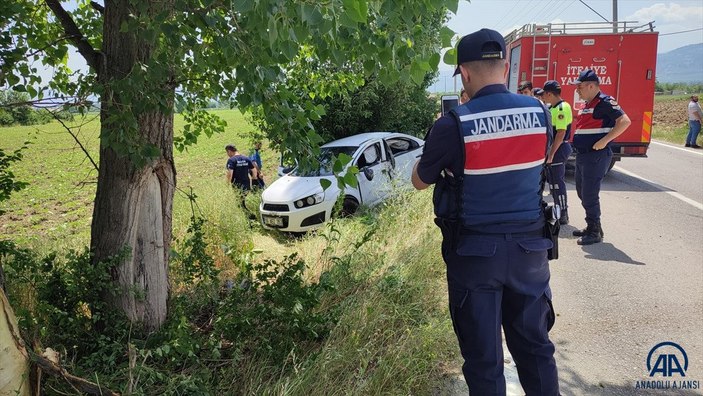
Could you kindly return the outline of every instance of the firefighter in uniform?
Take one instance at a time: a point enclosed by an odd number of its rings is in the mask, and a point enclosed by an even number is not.
[[[551,80],[544,83],[542,99],[550,108],[554,140],[548,155],[547,162],[550,170],[547,174],[554,203],[560,205],[561,211],[560,224],[564,225],[569,223],[566,185],[564,180],[565,174],[565,164],[572,152],[571,146],[569,142],[573,114],[571,107],[568,102],[564,101],[561,97],[561,88],[557,81]]]
[[[609,169],[613,154],[608,144],[623,133],[631,123],[630,119],[624,112],[613,97],[604,94],[600,91],[598,75],[592,70],[586,69],[580,73],[578,78],[574,82],[577,92],[582,100],[586,102],[585,107],[579,110],[574,127],[574,134],[573,145],[576,151],[576,162],[575,181],[577,193],[585,210],[587,227],[573,232],[573,236],[579,236],[577,243],[581,245],[588,245],[601,242],[604,235],[600,222],[601,213],[599,195],[602,180]]]
[[[502,326],[508,347],[516,363],[521,385],[528,396],[558,396],[558,379],[554,356],[555,348],[547,334],[554,322],[549,284],[550,274],[547,252],[553,243],[542,236],[545,223],[541,202],[540,176],[551,137],[551,121],[546,108],[535,98],[510,93],[505,86],[508,65],[505,59],[505,43],[502,35],[493,30],[483,29],[461,38],[457,48],[458,66],[454,74],[461,74],[462,83],[471,100],[436,121],[426,141],[422,156],[413,169],[412,183],[419,190],[435,183],[433,200],[436,222],[442,233],[442,255],[447,267],[450,315],[464,361],[463,373],[472,396],[506,394],[501,333]]]

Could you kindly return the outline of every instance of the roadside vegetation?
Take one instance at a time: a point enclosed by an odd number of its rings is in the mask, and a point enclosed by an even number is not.
[[[115,290],[105,268],[92,266],[84,248],[88,243],[95,175],[71,137],[55,122],[41,128],[19,127],[5,129],[0,147],[6,151],[30,141],[21,161],[11,164],[16,178],[29,184],[0,205],[6,212],[0,219],[3,235],[10,238],[0,245],[0,263],[4,267],[8,295],[18,315],[24,337],[36,349],[50,347],[60,352],[61,364],[74,374],[124,394],[318,394],[321,388],[328,394],[430,394],[442,386],[448,363],[455,360],[456,346],[446,307],[444,269],[439,252],[439,234],[432,223],[430,193],[404,192],[382,206],[349,219],[336,219],[320,232],[295,237],[263,230],[257,222],[250,222],[224,180],[224,144],[232,142],[248,154],[251,126],[237,110],[216,110],[229,123],[225,134],[199,139],[198,144],[175,156],[179,178],[174,207],[174,243],[172,247],[170,319],[159,331],[146,336],[103,302],[105,294]],[[75,390],[63,380],[45,376],[45,394],[75,394]],[[274,177],[279,154],[263,147],[264,172],[270,184]],[[79,136],[95,143],[97,119],[82,126]],[[258,196],[249,195],[247,205],[253,212],[258,206]],[[88,152],[95,156],[96,145],[86,145]]]

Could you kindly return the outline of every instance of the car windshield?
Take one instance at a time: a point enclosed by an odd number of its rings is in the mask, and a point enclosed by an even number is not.
[[[332,169],[333,165],[332,158],[337,157],[342,153],[351,156],[358,150],[358,146],[340,146],[338,147],[331,147],[321,148],[320,162],[321,166],[318,170],[301,171],[300,168],[296,168],[292,173],[296,176],[307,177],[330,176],[334,174]]]

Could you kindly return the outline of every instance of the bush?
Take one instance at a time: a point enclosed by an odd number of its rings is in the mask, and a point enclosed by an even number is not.
[[[377,79],[371,79],[363,86],[349,95],[332,97],[323,103],[326,109],[326,114],[320,120],[313,123],[317,131],[328,141],[365,132],[380,131],[394,131],[406,133],[417,136],[424,136],[426,129],[430,127],[438,110],[438,104],[427,96],[426,88],[432,80],[433,75],[428,75],[422,85],[418,86],[410,82],[398,82],[388,85]]]

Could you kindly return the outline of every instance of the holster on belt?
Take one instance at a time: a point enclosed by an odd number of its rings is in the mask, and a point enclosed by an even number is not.
[[[460,228],[458,220],[452,220],[444,218],[435,218],[434,221],[436,225],[440,228],[442,235],[443,239],[448,245],[451,249],[455,249]]]

